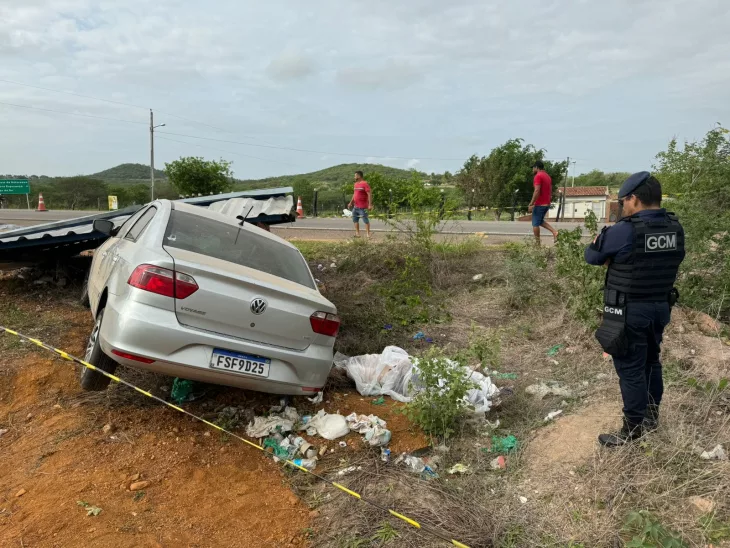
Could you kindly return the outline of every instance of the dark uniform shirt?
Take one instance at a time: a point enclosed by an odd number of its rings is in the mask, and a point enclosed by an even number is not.
[[[584,256],[587,263],[593,265],[603,265],[608,260],[619,263],[624,262],[631,252],[634,244],[634,233],[631,222],[625,217],[614,225],[603,229],[595,243],[590,245],[585,249]],[[666,214],[666,210],[662,208],[639,211],[637,215],[646,220],[662,219]]]

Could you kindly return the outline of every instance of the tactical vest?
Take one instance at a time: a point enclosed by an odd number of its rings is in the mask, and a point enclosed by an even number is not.
[[[633,248],[629,257],[622,263],[611,262],[606,273],[605,289],[615,291],[620,295],[625,295],[625,302],[640,301],[658,302],[667,300],[676,280],[678,269],[685,255],[684,242],[684,231],[675,214],[667,212],[664,218],[648,220],[635,214],[622,222],[631,222],[634,234]]]

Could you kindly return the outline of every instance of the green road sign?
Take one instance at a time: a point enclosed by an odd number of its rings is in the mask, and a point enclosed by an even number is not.
[[[28,179],[0,179],[0,195],[25,194],[30,194],[30,187]]]

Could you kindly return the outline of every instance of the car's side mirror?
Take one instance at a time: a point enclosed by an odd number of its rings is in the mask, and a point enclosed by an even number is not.
[[[99,232],[108,236],[112,236],[116,233],[114,227],[114,223],[111,221],[98,219],[93,222],[93,227],[94,231]]]

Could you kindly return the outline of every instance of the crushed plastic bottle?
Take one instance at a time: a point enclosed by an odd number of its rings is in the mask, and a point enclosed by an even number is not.
[[[292,461],[297,465],[311,471],[315,469],[317,464],[317,459],[296,459]]]

